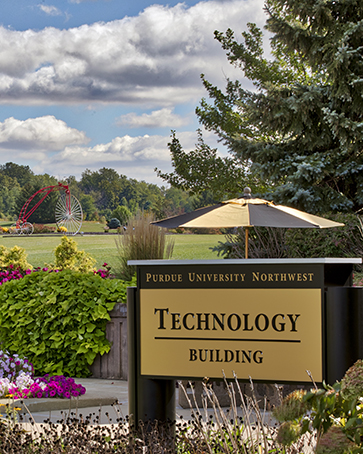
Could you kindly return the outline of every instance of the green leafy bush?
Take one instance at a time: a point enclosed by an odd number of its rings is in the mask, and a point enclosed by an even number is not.
[[[109,229],[116,229],[120,227],[121,227],[121,223],[120,223],[119,219],[115,218],[112,218],[108,223],[107,225]]]
[[[116,302],[125,302],[128,283],[118,280],[103,279],[97,275],[65,270],[61,272],[39,273],[31,273],[18,281],[10,281],[0,287],[0,339],[3,349],[25,356],[33,363],[36,375],[51,374],[84,377],[90,375],[88,365],[92,364],[97,354],[107,353],[110,349],[110,344],[105,335],[106,324],[110,317],[108,312],[113,309]]]
[[[363,257],[363,238],[359,228],[359,221],[357,216],[353,214],[345,214],[339,213],[337,214],[328,214],[324,216],[334,221],[344,223],[344,227],[331,228],[325,229],[288,229],[285,236],[285,241],[288,251],[290,257]]]
[[[273,415],[283,424],[279,427],[277,439],[283,445],[287,446],[295,442],[307,432],[316,433],[318,442],[315,453],[320,454],[341,454],[349,452],[359,453],[363,452],[363,360],[358,360],[346,373],[341,382],[337,382],[332,386],[324,384],[322,389],[314,389],[308,392],[304,391],[295,392],[284,398],[280,407],[274,408]]]
[[[24,271],[28,269],[32,269],[32,267],[27,261],[27,255],[24,248],[16,246],[12,247],[14,248],[9,249],[2,245],[0,245],[0,269],[5,269],[10,268],[10,266],[14,269],[18,269]]]
[[[83,250],[79,251],[76,241],[66,236],[63,236],[59,245],[55,249],[55,267],[59,269],[66,269],[88,273],[94,271],[94,266],[96,261],[92,256]],[[52,265],[50,267],[54,268]]]
[[[128,221],[132,215],[130,211],[127,207],[123,206],[118,206],[112,213],[112,218],[117,218],[115,219],[119,220],[122,225],[126,225]]]

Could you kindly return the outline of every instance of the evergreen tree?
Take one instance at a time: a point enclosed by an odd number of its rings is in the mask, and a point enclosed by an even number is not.
[[[359,0],[336,1],[332,0],[266,0],[266,11],[268,16],[266,28],[272,33],[271,46],[271,60],[264,57],[262,32],[253,24],[249,24],[249,30],[242,33],[243,42],[238,42],[230,29],[224,33],[216,32],[215,36],[226,52],[229,61],[241,69],[243,73],[255,86],[255,90],[245,90],[239,81],[228,81],[225,92],[214,86],[202,75],[202,80],[212,104],[204,99],[196,110],[200,121],[208,130],[214,131],[227,146],[233,158],[233,162],[249,168],[253,175],[270,187],[275,201],[313,212],[359,210],[363,205],[363,98],[363,2]],[[212,167],[216,158],[210,154],[205,159]],[[174,178],[179,170],[175,167]]]

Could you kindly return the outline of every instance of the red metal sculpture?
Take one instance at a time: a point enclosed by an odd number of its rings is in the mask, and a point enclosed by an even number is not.
[[[81,206],[79,202],[70,192],[68,185],[63,185],[62,183],[58,183],[58,185],[45,187],[39,190],[30,197],[23,206],[20,212],[18,220],[10,228],[10,234],[22,234],[29,235],[33,233],[34,229],[33,225],[28,220],[28,219],[51,192],[62,191],[57,202],[55,212],[55,219],[58,228],[63,226],[67,229],[65,233],[75,235],[80,230],[82,223],[83,215]],[[34,198],[41,193],[43,195],[36,204],[30,208],[29,207]]]

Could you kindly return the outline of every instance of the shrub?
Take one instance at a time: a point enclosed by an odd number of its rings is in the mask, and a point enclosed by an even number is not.
[[[323,216],[340,223],[341,222],[346,225],[342,227],[323,229],[290,229],[268,228],[258,227],[250,229],[249,242],[249,257],[254,258],[303,258],[326,257],[363,257],[363,236],[360,230],[360,224],[357,216],[353,214],[330,214]],[[226,235],[226,242],[219,242],[219,245],[214,248],[218,253],[226,258],[244,258],[245,237],[244,228],[237,228],[235,233]]]
[[[286,229],[278,228],[269,228],[260,227],[256,228],[250,228],[249,233],[249,239],[248,256],[251,258],[283,258],[288,256],[285,240]],[[220,242],[212,249],[225,258],[245,258],[245,232],[244,228],[236,228],[234,232],[229,233],[225,236],[226,242]]]
[[[284,423],[279,429],[278,440],[287,445],[298,440],[306,432],[317,433],[318,442],[316,452],[320,454],[331,453],[342,454],[346,452],[362,452],[363,448],[362,428],[363,424],[362,386],[363,368],[363,360],[358,360],[346,373],[341,382],[337,382],[332,386],[324,384],[322,389],[314,389],[309,392],[303,392],[288,396],[283,400],[281,406],[274,410],[274,415]],[[293,426],[296,430],[285,433],[285,429]]]
[[[115,218],[112,218],[107,224],[107,225],[109,229],[116,229],[121,227],[121,223],[120,223],[119,219]]]
[[[103,354],[109,351],[111,345],[105,336],[106,323],[110,318],[108,311],[112,310],[116,302],[125,302],[127,283],[118,280],[104,279],[97,275],[65,270],[61,272],[41,273],[32,273],[17,281],[10,281],[0,287],[0,339],[3,348],[29,358],[33,365],[37,375],[50,374],[61,374],[80,377],[89,375],[88,365],[92,364],[97,354]]]
[[[49,226],[41,224],[33,224],[34,229],[33,233],[38,234],[54,233],[56,229],[52,226]]]
[[[9,250],[9,249],[2,245],[0,245],[0,269],[5,269],[10,268],[17,269],[23,271],[27,269],[32,269],[32,267],[27,261],[27,255],[24,248],[19,247],[15,246]]]
[[[331,228],[325,229],[288,229],[286,233],[286,243],[290,256],[297,257],[352,257],[363,256],[363,239],[359,229],[359,221],[357,216],[353,214],[344,214],[340,213],[336,214],[328,213],[325,217],[338,222],[345,223],[344,227]]]
[[[118,206],[112,213],[112,218],[117,218],[115,219],[119,220],[122,225],[126,225],[132,214],[128,208],[124,206]]]
[[[60,245],[57,246],[55,250],[55,267],[61,269],[67,269],[86,273],[94,271],[94,265],[97,261],[89,254],[84,251],[79,251],[77,244],[73,239],[63,235]]]
[[[127,231],[117,237],[116,244],[118,252],[119,266],[118,273],[124,280],[130,280],[135,273],[135,267],[126,265],[128,260],[157,259],[170,258],[172,254],[174,245],[174,240],[166,240],[166,230],[150,224],[154,219],[153,215],[148,213],[139,213],[129,220]]]

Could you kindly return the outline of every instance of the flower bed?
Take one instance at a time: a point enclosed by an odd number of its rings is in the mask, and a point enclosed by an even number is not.
[[[13,280],[20,280],[25,276],[35,272],[46,272],[50,273],[53,272],[57,273],[63,270],[55,269],[49,269],[46,267],[40,268],[40,267],[33,269],[27,269],[23,272],[20,268],[16,268],[10,264],[8,268],[0,271],[0,286],[6,282]],[[103,263],[103,268],[94,271],[94,273],[105,279],[113,277],[110,272],[111,267],[107,263]]]
[[[73,397],[78,397],[86,392],[85,388],[81,384],[76,384],[74,378],[67,378],[62,375],[56,375],[52,376],[47,374],[42,377],[33,378],[33,365],[26,359],[21,358],[16,354],[12,356],[6,352],[0,351],[0,398],[9,396],[14,399],[41,398],[47,398],[51,397],[58,398],[65,398],[69,399]]]

